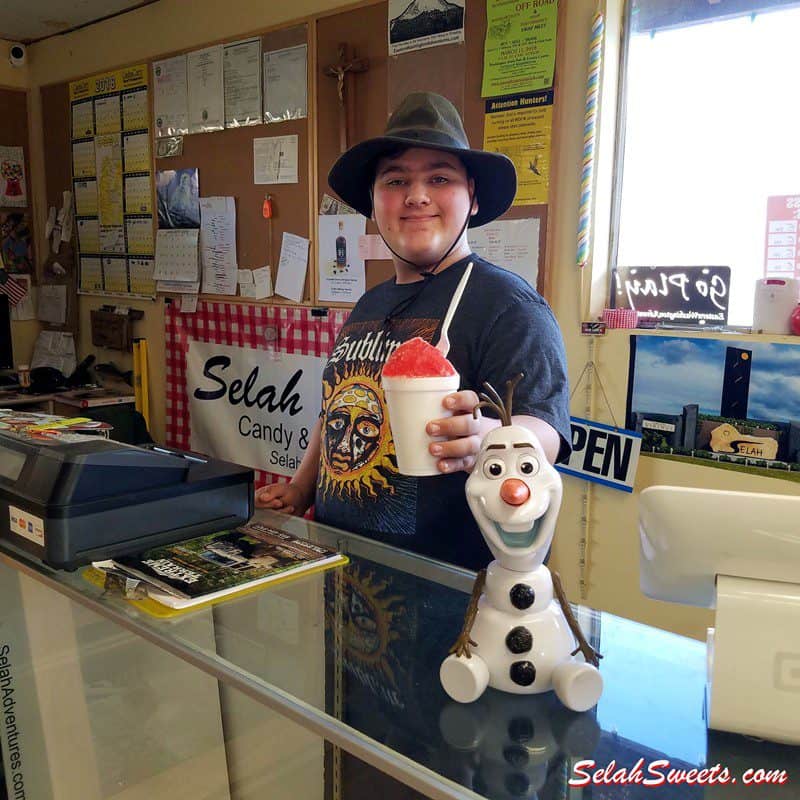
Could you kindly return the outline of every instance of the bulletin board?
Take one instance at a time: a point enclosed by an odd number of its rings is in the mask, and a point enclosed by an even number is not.
[[[310,239],[311,210],[309,204],[312,169],[309,153],[311,148],[309,118],[301,118],[263,124],[228,128],[215,132],[184,135],[182,155],[155,159],[155,171],[198,168],[200,197],[236,197],[236,236],[239,269],[251,269],[272,265],[274,283],[283,233],[288,232]],[[291,135],[298,136],[298,183],[273,185],[254,183],[253,166],[253,139]],[[303,24],[261,34],[262,53],[308,43],[308,25]],[[305,303],[311,303],[313,298],[311,254],[303,296]],[[269,221],[261,215],[266,194],[272,194],[274,217]],[[212,296],[231,301],[238,298],[231,296]],[[292,303],[273,296],[270,301]],[[309,114],[312,94],[309,86]]]
[[[483,147],[486,100],[481,97],[484,41],[487,24],[485,3],[465,2],[464,41],[398,55],[389,55],[387,28],[389,4],[385,1],[313,16],[279,29],[247,33],[219,43],[226,44],[256,36],[261,37],[262,53],[305,43],[308,48],[308,117],[185,135],[180,155],[156,158],[154,146],[152,172],[197,168],[200,197],[235,197],[238,269],[253,269],[270,264],[274,285],[284,231],[311,240],[306,278],[300,306],[348,306],[319,300],[317,218],[324,194],[334,195],[327,183],[327,173],[340,152],[341,120],[336,77],[325,72],[340,60],[340,46],[344,44],[346,57],[369,61],[365,71],[347,73],[345,80],[347,145],[382,133],[392,107],[411,90],[432,90],[448,96],[461,111],[472,147]],[[270,185],[253,183],[253,139],[286,135],[298,136],[298,183]],[[43,90],[45,116],[64,114],[65,139],[45,142],[48,183],[52,171],[69,175],[70,153],[67,84]],[[537,287],[544,296],[549,296],[548,242],[548,205],[553,202],[553,185],[547,203],[513,206],[502,219],[537,219],[539,227]],[[366,263],[367,289],[394,275],[391,260],[374,260]],[[253,303],[251,299],[237,296],[201,295],[208,300]],[[272,196],[273,214],[269,221],[261,214],[266,193]],[[258,303],[293,306],[298,304],[275,295]],[[551,129],[550,161],[554,161],[558,130]],[[553,91],[557,105],[559,57],[557,52]],[[558,6],[559,25],[565,12],[563,0]],[[367,221],[367,233],[377,233],[373,224]],[[180,53],[160,54],[157,62]]]
[[[339,43],[347,43],[349,56],[356,55],[369,61],[369,70],[349,76],[348,144],[382,135],[391,109],[410,91],[435,91],[449,98],[461,112],[470,145],[477,148],[483,147],[485,99],[481,97],[484,40],[486,28],[486,4],[468,1],[465,5],[464,43],[443,45],[396,56],[389,56],[387,29],[388,3],[382,2],[371,6],[352,9],[328,16],[317,24],[317,53],[318,205],[324,192],[332,193],[325,178],[339,154],[337,82],[324,74],[325,67],[337,61]],[[548,204],[528,206],[514,206],[501,218],[508,219],[534,218],[540,220],[540,235],[537,289],[546,295],[550,286],[547,265],[547,230]],[[368,289],[394,275],[391,261],[367,262],[366,280]],[[374,223],[367,222],[367,233],[377,233]]]

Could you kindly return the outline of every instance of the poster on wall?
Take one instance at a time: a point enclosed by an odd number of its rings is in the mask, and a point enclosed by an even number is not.
[[[768,278],[800,278],[800,241],[797,236],[800,231],[800,194],[795,195],[772,196],[767,198],[767,215],[764,276]]]
[[[524,92],[538,91],[552,87],[555,61],[557,17],[557,0],[538,0],[534,2],[521,2],[517,0],[487,0],[487,25],[484,49],[484,69],[481,97],[489,97]]]
[[[319,263],[319,301],[356,302],[365,291],[365,263],[359,252],[359,238],[365,234],[366,219],[363,215],[320,215],[318,221]]]
[[[8,272],[17,273],[31,273],[33,269],[33,240],[31,223],[27,214],[20,212],[0,212],[0,252],[3,265]]]
[[[309,435],[318,418],[321,401],[322,373],[327,359],[311,356],[282,354],[279,360],[269,360],[266,350],[190,341],[187,355],[186,387],[191,421],[191,449],[261,470],[287,476],[295,473],[308,446]]]
[[[480,227],[467,229],[468,239],[472,252],[494,264],[502,264],[504,269],[508,269],[526,279],[531,286],[536,287],[538,278],[540,228],[541,222],[536,218],[515,220],[495,220]]]
[[[632,336],[627,417],[627,427],[642,434],[642,455],[749,472],[765,476],[800,481],[800,393],[797,388],[800,371],[800,346],[765,342],[742,342],[729,340],[651,336]]]
[[[545,92],[496,98],[486,101],[485,108],[483,148],[491,152],[503,153],[513,161],[517,174],[517,191],[513,205],[543,204],[548,203],[553,101],[553,90]]]
[[[94,76],[70,83],[73,188],[75,200],[80,293],[143,296],[153,297],[154,292],[141,290],[145,287],[156,285],[151,281],[131,278],[132,269],[141,270],[142,256],[153,256],[153,229],[148,69],[146,65],[138,65]],[[107,269],[100,268],[104,258]]]
[[[197,168],[186,168],[177,170],[166,170],[158,171],[156,175],[158,214],[158,229],[181,228],[200,228],[201,219],[199,193],[199,177]]]
[[[389,55],[394,56],[420,49],[448,44],[464,42],[464,0],[389,0],[388,11],[388,35]]]
[[[0,146],[0,207],[28,207],[23,148],[17,147]]]

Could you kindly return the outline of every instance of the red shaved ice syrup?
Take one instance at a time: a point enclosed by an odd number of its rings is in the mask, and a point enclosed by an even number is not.
[[[385,364],[382,373],[384,377],[420,378],[437,377],[445,377],[455,375],[456,371],[448,359],[443,356],[440,351],[420,337],[415,337],[400,345],[391,355]]]

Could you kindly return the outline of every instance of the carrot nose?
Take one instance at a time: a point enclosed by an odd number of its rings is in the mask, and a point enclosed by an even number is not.
[[[519,479],[510,478],[503,481],[500,490],[500,495],[503,501],[512,506],[519,506],[526,502],[530,496],[530,491],[527,485]]]

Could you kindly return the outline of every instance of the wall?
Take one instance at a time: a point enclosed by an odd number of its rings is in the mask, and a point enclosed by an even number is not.
[[[12,67],[8,58],[9,49],[12,43],[4,39],[0,39],[0,86],[11,88],[28,88],[30,79],[29,74],[29,63],[22,67],[18,68]]]
[[[33,319],[32,321],[12,322],[12,338],[14,346],[15,363],[30,363],[36,337],[40,329],[39,323]],[[24,90],[28,90],[30,83],[29,64],[19,68],[12,67],[8,59],[8,52],[12,42],[0,38],[0,87]],[[31,176],[28,174],[29,192],[31,185]]]
[[[46,40],[32,47],[31,85],[38,87],[203,44],[224,37],[230,38],[337,6],[340,0],[299,0],[288,7],[263,4],[248,0],[229,0],[222,15],[214,0],[196,0],[189,15],[185,4],[179,0],[166,0],[66,36]],[[561,573],[571,598],[625,616],[702,639],[712,618],[711,612],[650,601],[642,596],[638,587],[637,497],[567,478],[552,563]],[[589,356],[589,342],[579,334],[581,278],[574,265],[584,100],[590,26],[595,0],[560,0],[568,5],[560,37],[559,85],[556,100],[556,129],[551,186],[553,193],[549,244],[553,274],[551,301],[564,333],[572,382],[576,381]],[[794,494],[794,485],[775,480],[642,458],[640,464],[636,490],[652,484],[670,484]],[[596,344],[595,357],[617,419],[624,420],[627,384],[628,335],[614,332]],[[163,436],[164,406],[156,343],[163,340],[163,309],[160,302],[144,305],[146,317],[138,334],[147,336],[151,349],[153,429],[157,439]],[[609,60],[603,123],[606,133],[613,119],[613,82],[621,0],[608,2]],[[579,546],[584,530],[583,511],[588,508],[590,539],[584,592],[580,585]],[[98,301],[82,299],[80,352],[88,351],[88,309]],[[41,165],[41,126],[32,125],[33,162]],[[600,421],[613,421],[593,393],[592,417]],[[584,393],[577,393],[572,412],[585,417]],[[32,116],[40,119],[41,109],[32,97]],[[34,173],[34,180],[43,184],[43,176]]]
[[[12,339],[15,365],[31,363],[36,339],[41,328],[40,324],[35,320],[27,320],[25,321],[12,321]]]

